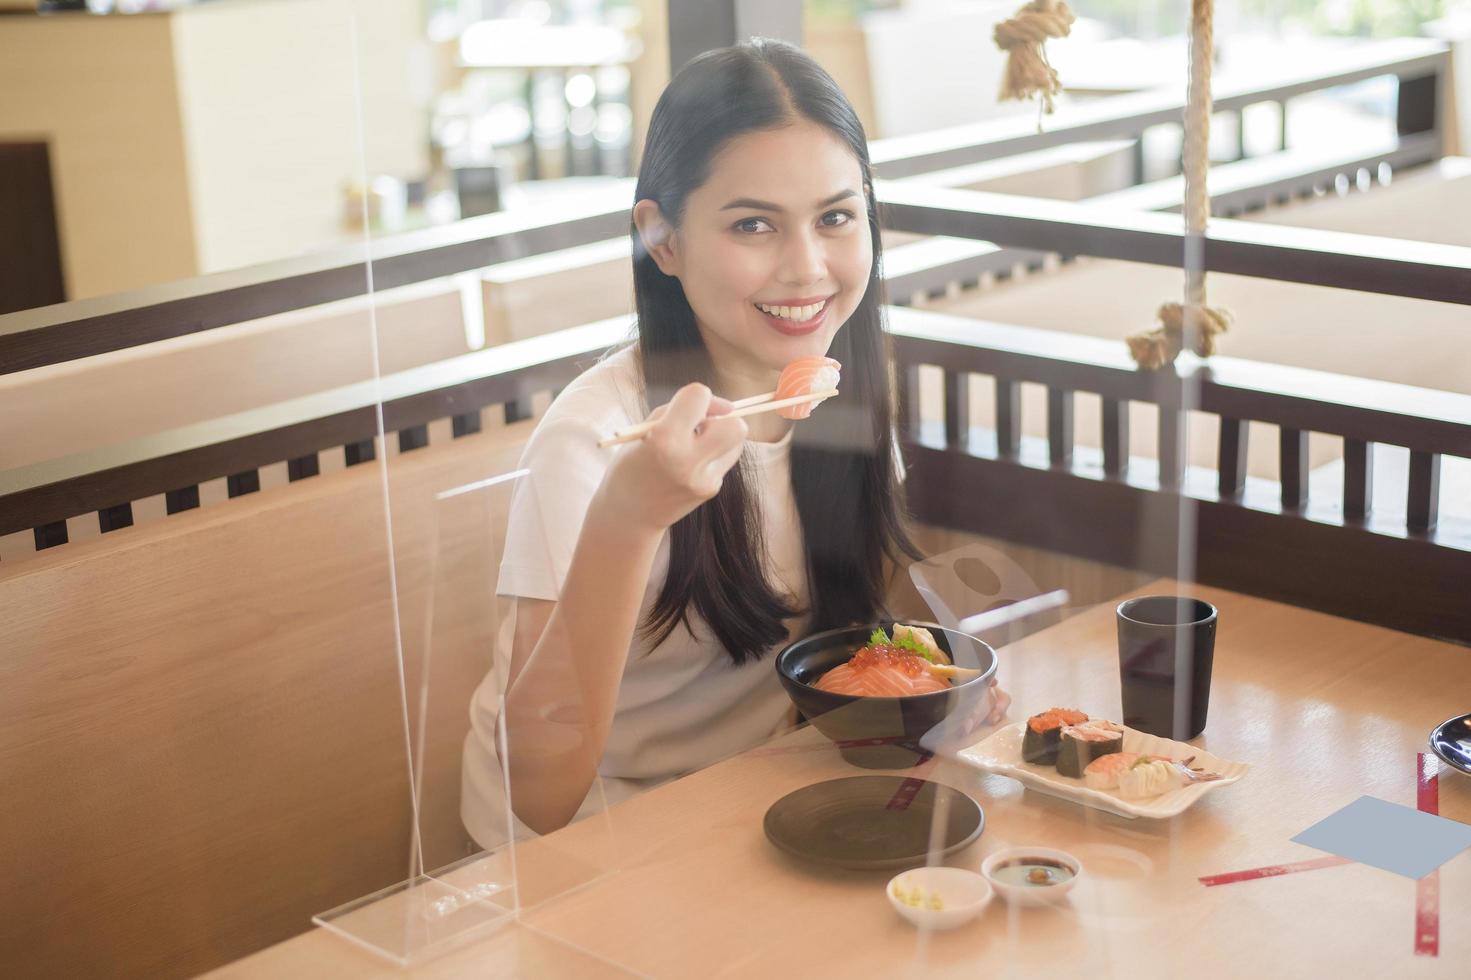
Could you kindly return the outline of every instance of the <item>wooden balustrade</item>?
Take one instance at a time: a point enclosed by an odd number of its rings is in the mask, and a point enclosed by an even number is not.
[[[445,226],[375,239],[356,247],[258,265],[151,288],[0,316],[0,375],[113,351],[394,287],[460,273],[519,258],[618,238],[627,232],[632,181],[620,181],[605,193],[553,214],[513,212],[486,215]],[[1284,68],[1241,87],[1215,92],[1215,109],[1226,112],[1264,101],[1276,101],[1387,74],[1401,79],[1398,143],[1359,157],[1284,164],[1289,170],[1308,169],[1308,178],[1388,161],[1394,166],[1425,162],[1439,153],[1439,81],[1448,72],[1449,50],[1441,43],[1419,39],[1400,39],[1347,50],[1326,62]],[[1014,118],[872,143],[870,153],[877,173],[886,178],[905,177],[1083,140],[1137,138],[1148,126],[1178,121],[1183,105],[1179,91],[1159,90],[1103,100],[1064,113],[1039,134],[1028,119]],[[1098,239],[1077,233],[1096,218],[1079,211],[1078,228],[1035,221],[1023,236],[1038,243],[1013,242],[1009,233],[993,240],[1064,254],[1114,255],[1139,241],[1126,227],[1100,227]],[[1259,187],[1279,196],[1302,188],[1301,177],[1267,163],[1264,170],[1247,174],[1227,190],[1244,195],[1242,209],[1262,199]],[[1336,246],[1324,238],[1288,256],[1268,246],[1280,241],[1269,233],[1265,239],[1244,240],[1264,247],[1245,250],[1249,267],[1235,270],[1262,276],[1287,257],[1313,264],[1313,252]],[[960,265],[952,254],[948,281],[972,279],[998,260],[1008,267],[1018,259],[971,255]],[[1159,240],[1165,257],[1139,259],[1178,265],[1178,248]],[[985,235],[919,227],[918,232],[976,239]],[[895,229],[913,221],[914,202],[906,198],[897,210],[911,212]],[[1165,207],[1175,196],[1168,193],[1152,206]],[[1243,254],[1237,241],[1228,251],[1237,258]],[[906,285],[894,294],[907,299]]]
[[[1175,267],[1183,266],[1185,232],[1179,217],[1160,213],[1132,213],[1086,204],[880,181],[877,191],[883,204],[885,227],[908,232],[972,239],[1004,245]],[[1283,281],[1471,305],[1471,248],[1224,219],[1212,221],[1202,252],[1205,270]]]
[[[1443,519],[1438,500],[1442,456],[1471,457],[1471,397],[1223,357],[1182,364],[1177,372],[1139,372],[1118,343],[890,307],[901,389],[901,423],[915,470],[908,487],[919,520],[1104,561],[1162,571],[1178,568],[1178,512],[1186,503],[1199,511],[1199,539],[1184,546],[1197,552],[1202,580],[1403,627],[1471,641],[1471,610],[1447,597],[1444,583],[1471,574],[1471,524],[1462,517]],[[259,467],[286,460],[294,480],[310,478],[319,453],[341,446],[350,465],[373,459],[377,429],[376,391],[382,389],[384,433],[396,434],[400,453],[423,449],[431,421],[451,418],[457,435],[476,430],[482,408],[504,404],[508,420],[521,417],[530,394],[559,389],[600,352],[628,335],[627,317],[512,344],[317,396],[0,475],[0,533],[32,528],[38,549],[66,541],[65,518],[94,511],[104,533],[129,525],[128,503],[148,494],[168,493],[170,513],[197,506],[200,482],[226,476],[231,497],[255,492]],[[1374,511],[1371,446],[1401,446],[1411,453],[1402,520]],[[1306,444],[1313,431],[1344,439],[1345,473],[1340,496],[1329,502],[1308,493]],[[1282,478],[1272,486],[1247,478],[1244,463],[1250,422],[1278,427]],[[1194,411],[1220,419],[1215,471],[1203,474],[1187,466],[1185,417]],[[1129,458],[1129,406],[1151,404],[1158,410],[1158,459]],[[1022,438],[1020,388],[1027,383],[1047,390],[1047,440],[1040,447]],[[1081,392],[1102,398],[1101,452],[1076,446],[1073,405]],[[970,379],[977,374],[994,378],[997,428],[979,436],[970,422]],[[942,415],[933,423],[921,417],[916,400],[920,370],[931,365],[942,373]],[[1395,569],[1393,600],[1364,601],[1365,580],[1376,568]]]
[[[1005,479],[1026,482],[1043,472],[1054,479],[1034,501],[1081,506],[1151,506],[1139,494],[1296,522],[1288,539],[1314,540],[1318,529],[1333,527],[1378,556],[1388,540],[1428,551],[1427,570],[1464,560],[1465,528],[1440,516],[1441,457],[1471,455],[1465,397],[1220,358],[1182,374],[1137,372],[1118,344],[941,317],[925,319],[894,309],[902,388],[901,419],[923,465],[948,478],[916,494],[922,517],[956,517],[956,527],[980,527],[954,509],[973,465],[1007,464]],[[499,404],[508,422],[531,417],[530,396],[560,388],[599,352],[627,335],[628,318],[618,319],[455,357],[346,387],[0,472],[0,535],[30,529],[38,550],[67,541],[66,519],[94,512],[103,534],[131,525],[133,501],[161,493],[171,514],[198,507],[202,481],[223,478],[230,498],[259,492],[261,467],[284,462],[292,483],[321,473],[321,452],[340,451],[347,467],[372,461],[390,434],[401,454],[426,449],[432,422],[448,418],[453,438],[479,431],[481,410]],[[499,214],[374,242],[368,247],[285,261],[117,296],[0,316],[0,375],[73,360],[385,288],[428,280],[627,234],[626,185],[558,215]],[[1185,252],[1178,217],[959,190],[911,182],[879,181],[885,228],[936,237],[897,249],[886,282],[900,300],[1049,254],[1097,256],[1179,266]],[[1471,249],[1278,226],[1217,220],[1203,251],[1207,269],[1471,305]],[[1258,170],[1229,188],[1235,208],[1298,192],[1346,164],[1422,160],[1437,153],[1433,97],[1423,83],[1446,70],[1444,48],[1417,41],[1347,56],[1332,72],[1284,73],[1217,100],[1226,109],[1389,73],[1404,82],[1399,143],[1340,158],[1298,153],[1286,174],[1249,160]],[[1016,121],[875,144],[874,158],[883,174],[915,173],[1086,138],[1133,136],[1179,108],[1161,92],[1092,105],[1044,134],[1010,132]],[[1138,517],[1067,543],[1041,524],[1004,535],[1127,565],[1135,551]],[[1410,450],[1404,523],[1388,529],[1372,507],[1374,444]],[[1337,434],[1346,446],[1342,495],[1328,515],[1309,492],[1307,445],[1310,432]],[[1278,426],[1281,478],[1268,509],[1244,466],[1252,422]],[[1217,416],[1221,430],[1208,494],[1187,464],[1187,423],[1191,411]],[[941,367],[944,393],[938,460],[913,399],[921,365]],[[1048,436],[1040,470],[1021,434],[1023,383],[1045,386]],[[1157,406],[1157,454],[1147,467],[1129,457],[1130,404]],[[970,427],[969,379],[976,373],[994,378],[995,428],[979,446]],[[1080,391],[1102,398],[1101,455],[1075,447],[1076,400]],[[1132,189],[1134,206],[1166,208],[1174,198],[1161,183]],[[1471,636],[1463,614],[1427,617],[1423,628]],[[1290,587],[1280,594],[1308,605],[1328,599]],[[1215,539],[1202,537],[1202,572],[1215,560]],[[1239,563],[1228,587],[1251,588]]]
[[[65,519],[90,512],[114,511],[148,495],[167,493],[170,514],[198,506],[198,484],[222,476],[231,480],[229,496],[239,496],[258,488],[256,473],[265,465],[288,460],[295,480],[309,477],[317,470],[317,454],[342,448],[348,467],[374,460],[381,399],[382,433],[396,433],[401,453],[427,444],[426,425],[437,419],[452,419],[455,436],[479,431],[479,412],[488,406],[504,405],[508,423],[529,417],[531,395],[560,389],[601,353],[627,336],[629,320],[625,317],[471,353],[322,393],[53,460],[0,472],[0,535],[34,528],[37,550],[67,542]]]
[[[1040,132],[1032,116],[1022,115],[873,142],[870,156],[880,177],[897,178],[1082,141],[1137,138],[1150,126],[1181,123],[1186,95],[1179,85],[1085,103],[1060,110]],[[1438,117],[1436,81],[1448,71],[1449,53],[1444,45],[1424,39],[1405,38],[1344,51],[1336,57],[1304,65],[1267,66],[1249,82],[1218,85],[1211,95],[1216,113],[1235,112],[1261,102],[1279,102],[1329,87],[1389,75],[1401,79],[1400,135],[1432,130]]]
[[[478,269],[519,258],[599,241],[627,233],[631,183],[624,181],[596,200],[549,213],[542,209],[485,215],[444,226],[373,240],[361,246],[273,262],[139,290],[0,316],[0,375],[127,348],[404,285]]]
[[[1193,556],[1201,580],[1402,628],[1471,642],[1471,609],[1453,583],[1471,580],[1471,519],[1440,515],[1439,476],[1443,456],[1471,457],[1471,396],[1220,357],[1202,363],[1185,357],[1176,372],[1139,372],[1116,342],[896,308],[891,313],[911,474],[907,486],[919,520],[1099,560],[1162,571],[1178,568],[1182,546]],[[1401,446],[1411,451],[1403,517],[1373,510],[1373,444]],[[1307,439],[1311,431],[1343,438],[1346,474],[1338,500],[1313,499],[1308,492]],[[1276,425],[1280,434],[1281,479],[1275,484],[1248,479],[1244,464],[1250,422]],[[1186,465],[1184,416],[1193,410],[1219,417],[1215,472],[1198,472]],[[1130,403],[1158,406],[1158,460],[1129,459],[1128,423]],[[1020,437],[1018,389],[1027,382],[1047,390],[1046,445],[1028,445]],[[1102,396],[1101,452],[1075,448],[1072,405],[1079,391]],[[974,374],[995,379],[997,428],[994,434],[971,431],[966,396]],[[917,378],[930,365],[943,372],[943,417],[932,422],[919,417]],[[1199,536],[1180,530],[1182,510],[1188,511]]]

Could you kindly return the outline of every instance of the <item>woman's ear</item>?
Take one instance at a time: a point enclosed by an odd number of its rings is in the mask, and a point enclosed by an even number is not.
[[[676,237],[674,227],[665,219],[657,202],[650,199],[644,199],[636,202],[633,211],[633,220],[645,248],[661,271],[670,276],[678,276],[679,265],[675,242]]]

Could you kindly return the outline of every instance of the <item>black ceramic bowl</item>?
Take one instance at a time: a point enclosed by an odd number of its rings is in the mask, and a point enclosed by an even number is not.
[[[792,643],[778,654],[774,663],[782,684],[800,713],[837,745],[847,762],[866,768],[900,768],[914,765],[919,756],[959,745],[983,722],[990,705],[985,691],[994,678],[997,664],[996,652],[981,640],[931,623],[900,621],[928,629],[957,666],[982,669],[983,675],[944,691],[904,697],[865,697],[820,691],[814,685],[825,672],[849,660],[879,625],[891,636],[894,622],[828,630]]]

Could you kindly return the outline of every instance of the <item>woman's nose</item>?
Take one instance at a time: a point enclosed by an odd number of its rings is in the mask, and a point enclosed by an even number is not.
[[[794,285],[806,285],[820,281],[826,275],[826,265],[823,244],[813,232],[799,232],[789,236],[782,253],[778,277],[783,284]]]

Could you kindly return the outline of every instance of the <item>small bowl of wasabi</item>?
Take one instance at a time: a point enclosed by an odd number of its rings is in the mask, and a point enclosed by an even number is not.
[[[953,929],[972,921],[980,914],[992,897],[993,891],[983,876],[973,871],[943,866],[926,866],[903,872],[889,881],[886,891],[890,903],[901,916],[918,927],[935,931]]]
[[[1025,846],[1003,849],[990,855],[982,862],[981,873],[999,895],[1008,902],[1019,905],[1045,905],[1059,901],[1072,889],[1083,870],[1082,862],[1065,851],[1043,847]]]

